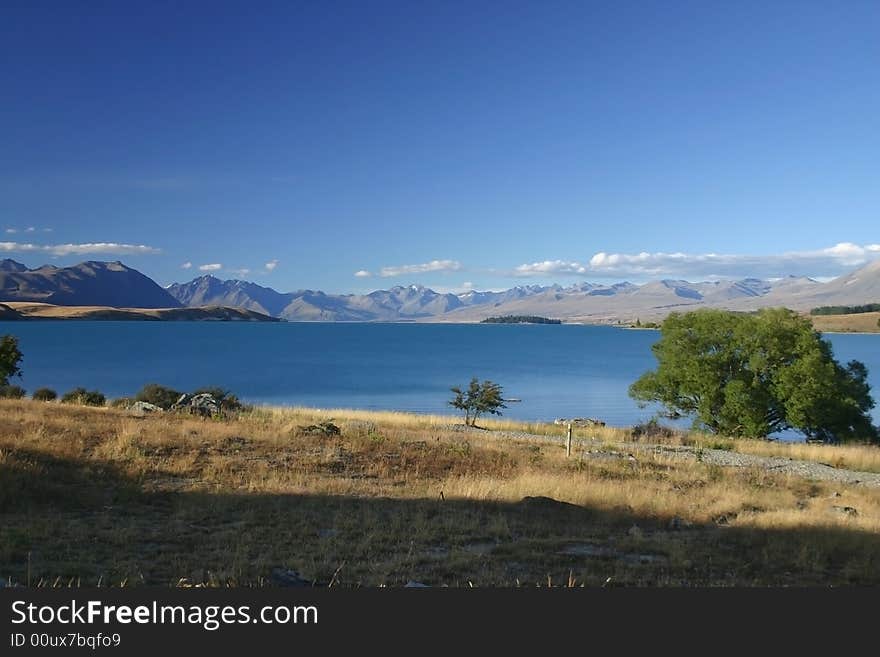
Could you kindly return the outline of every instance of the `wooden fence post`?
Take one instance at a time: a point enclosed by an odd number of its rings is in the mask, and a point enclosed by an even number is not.
[[[571,456],[572,438],[572,425],[570,422],[567,426],[566,454],[567,458]]]

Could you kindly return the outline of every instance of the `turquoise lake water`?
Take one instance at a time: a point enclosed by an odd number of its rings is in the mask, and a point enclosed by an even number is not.
[[[210,384],[229,388],[245,400],[258,403],[399,410],[432,413],[451,413],[449,386],[467,383],[473,375],[501,383],[506,397],[522,399],[503,411],[506,418],[547,421],[559,417],[583,416],[599,418],[614,426],[631,425],[652,416],[652,409],[641,409],[626,395],[629,384],[656,364],[650,350],[660,333],[604,327],[571,325],[494,325],[171,322],[0,322],[0,334],[18,335],[23,356],[21,384],[30,391],[47,385],[61,393],[77,386],[98,389],[110,397],[132,395],[146,382],[157,382],[183,391]],[[873,389],[880,387],[880,335],[838,335],[827,335],[839,360],[859,359],[868,366]]]

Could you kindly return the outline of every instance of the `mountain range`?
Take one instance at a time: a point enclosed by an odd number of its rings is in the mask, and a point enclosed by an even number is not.
[[[161,308],[217,306],[240,308],[292,321],[382,321],[473,322],[498,315],[539,315],[573,322],[608,323],[658,320],[673,311],[684,311],[704,307],[748,311],[771,306],[783,306],[802,311],[821,305],[853,305],[880,301],[880,260],[826,283],[800,277],[766,280],[750,279],[696,282],[668,279],[637,285],[626,281],[609,285],[583,282],[568,286],[522,285],[501,291],[469,291],[457,294],[437,292],[419,285],[397,286],[364,294],[328,294],[314,289],[283,293],[245,280],[222,280],[210,275],[163,288],[147,277],[119,262],[87,262],[64,268],[45,266],[32,270],[10,259],[0,261],[0,301],[36,301],[62,305],[94,305],[124,307]]]
[[[457,294],[437,292],[419,285],[398,286],[361,295],[333,295],[311,290],[282,293],[250,282],[218,279],[209,275],[167,287],[168,292],[184,305],[214,304],[240,306],[293,321],[404,321],[473,322],[497,315],[537,315],[577,322],[610,323],[660,319],[672,311],[708,307],[747,311],[770,306],[783,306],[803,311],[822,305],[850,305],[880,301],[880,265],[878,261],[826,283],[803,277],[789,277],[770,281],[753,278],[692,283],[687,281],[666,279],[638,285],[626,282],[605,285],[585,282],[567,286],[519,286],[501,291],[469,291]]]

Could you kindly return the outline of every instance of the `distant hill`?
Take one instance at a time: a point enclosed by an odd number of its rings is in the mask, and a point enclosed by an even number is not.
[[[11,301],[33,301],[65,306],[100,306],[150,308],[175,308],[183,305],[147,276],[118,262],[106,262],[90,261],[68,267],[60,268],[49,265],[30,270],[16,261],[4,260],[0,269],[0,302]]]
[[[858,305],[866,303],[880,302],[880,259],[852,272],[822,285],[811,289],[805,294],[800,295],[804,302],[809,302],[814,307],[826,305]]]
[[[181,284],[175,283],[165,290],[183,306],[203,306],[208,305],[244,308],[279,317],[292,299],[292,295],[279,293],[272,289],[249,282],[238,280],[222,280],[210,275],[204,275],[187,283]]]

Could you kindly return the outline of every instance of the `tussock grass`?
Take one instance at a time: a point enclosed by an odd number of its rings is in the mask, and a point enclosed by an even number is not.
[[[627,431],[580,429],[620,452],[597,457],[582,450],[566,459],[562,445],[518,441],[503,433],[450,431],[458,418],[360,411],[262,408],[222,422],[172,414],[134,418],[123,411],[8,400],[0,404],[0,576],[23,582],[29,571],[34,581],[105,581],[170,585],[183,578],[192,583],[258,585],[269,582],[273,567],[294,568],[317,583],[347,586],[400,585],[411,579],[437,585],[525,585],[572,579],[588,586],[627,585],[880,584],[880,490],[820,483],[757,469],[725,468],[644,452],[637,461],[626,458]],[[776,451],[799,458],[870,464],[874,448],[812,446],[738,441],[734,449]],[[497,430],[563,435],[563,426],[533,426],[495,419],[480,423]],[[330,419],[343,429],[340,436],[303,436],[298,427]],[[710,440],[683,434],[672,440]]]

